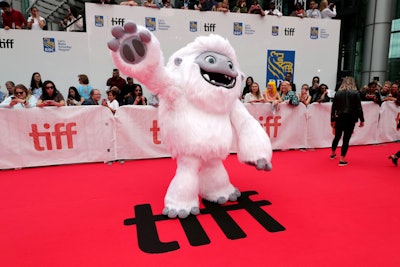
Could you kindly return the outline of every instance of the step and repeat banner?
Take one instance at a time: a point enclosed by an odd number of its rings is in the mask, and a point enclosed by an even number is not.
[[[16,110],[5,108],[0,109],[0,119],[3,125],[2,130],[3,136],[0,140],[0,169],[92,162],[106,162],[116,160],[143,159],[165,157],[170,157],[161,137],[161,130],[158,121],[157,108],[150,106],[123,106],[113,115],[110,110],[102,106],[83,106],[81,107],[56,107],[21,109]],[[269,136],[274,150],[296,148],[315,148],[330,147],[333,137],[330,121],[331,103],[315,103],[306,108],[302,104],[296,107],[286,104],[281,104],[279,110],[273,115],[271,104],[244,104],[248,110],[260,124]],[[384,102],[380,108],[376,103],[362,102],[365,119],[365,125],[362,129],[356,126],[350,144],[354,145],[373,144],[400,140],[400,132],[397,128],[400,110],[393,102]],[[236,145],[234,140],[230,152],[235,153]]]
[[[202,12],[194,10],[160,9],[114,5],[101,5],[86,3],[86,23],[87,32],[72,32],[9,30],[0,29],[0,56],[3,68],[0,74],[0,90],[5,91],[4,83],[9,80],[29,86],[32,74],[39,71],[43,80],[52,80],[65,97],[69,86],[78,86],[78,74],[87,74],[91,85],[105,93],[107,79],[111,77],[114,66],[106,43],[112,38],[111,29],[114,25],[123,25],[128,19],[145,26],[159,39],[166,60],[174,52],[194,40],[198,35],[218,34],[228,39],[236,51],[240,67],[246,76],[251,76],[264,88],[267,80],[274,80],[279,83],[287,72],[292,72],[294,81],[299,89],[303,83],[311,84],[312,77],[316,75],[332,89],[336,86],[336,78],[340,24],[339,20],[302,19],[293,17],[258,16],[260,15],[214,12]]]

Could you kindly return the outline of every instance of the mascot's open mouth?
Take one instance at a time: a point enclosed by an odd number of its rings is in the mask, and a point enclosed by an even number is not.
[[[234,87],[236,82],[236,78],[225,74],[220,73],[208,72],[203,69],[200,69],[200,72],[202,76],[206,81],[215,86],[219,86],[224,87],[228,89],[230,89]]]

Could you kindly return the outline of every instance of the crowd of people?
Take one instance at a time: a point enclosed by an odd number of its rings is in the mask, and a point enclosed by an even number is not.
[[[187,9],[203,11],[232,12],[241,13],[258,14],[262,16],[269,15],[280,17],[284,15],[302,18],[333,19],[337,15],[335,3],[326,0],[322,0],[319,4],[315,1],[310,1],[308,10],[303,6],[302,2],[297,2],[289,13],[285,14],[276,8],[275,1],[255,0],[176,0],[171,2],[171,0],[131,0],[118,3],[114,0],[93,0],[92,3],[108,5],[141,6],[152,8],[170,8]],[[7,1],[0,2],[2,23],[0,23],[0,28],[2,27],[7,30],[12,29],[46,30],[47,26],[46,19],[41,16],[37,7],[33,6],[30,9],[30,13],[25,17],[22,13],[11,6]],[[74,6],[70,6],[66,11],[66,15],[58,24],[60,30],[65,31],[85,31],[84,13],[83,9],[79,12]]]
[[[134,82],[133,78],[129,77],[125,78],[121,77],[118,69],[113,69],[112,76],[106,81],[107,89],[106,93],[107,97],[102,99],[100,90],[92,87],[90,84],[89,77],[85,74],[78,74],[78,82],[76,86],[69,86],[67,96],[63,96],[61,92],[57,89],[56,85],[53,81],[49,80],[42,81],[40,73],[34,72],[31,78],[30,86],[28,88],[23,84],[16,84],[12,81],[7,81],[5,85],[7,92],[0,91],[0,107],[7,108],[24,108],[54,106],[59,107],[64,106],[99,105],[107,107],[113,114],[120,106],[127,105],[149,105],[158,106],[158,101],[157,96],[152,95],[149,101],[143,94],[143,90],[141,85]]]

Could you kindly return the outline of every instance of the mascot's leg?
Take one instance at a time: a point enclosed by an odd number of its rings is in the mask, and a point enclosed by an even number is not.
[[[220,204],[224,204],[228,201],[236,201],[240,194],[239,190],[233,186],[230,182],[228,174],[224,167],[221,159],[212,159],[203,164],[199,175],[200,189],[200,193],[201,197],[209,201],[216,202]]]
[[[195,157],[181,156],[177,158],[177,169],[174,177],[170,184],[165,197],[165,207],[163,211],[163,214],[171,218],[179,217],[180,218],[186,218],[190,214],[196,215],[200,213],[199,206],[199,180],[198,175],[201,163],[201,159]]]

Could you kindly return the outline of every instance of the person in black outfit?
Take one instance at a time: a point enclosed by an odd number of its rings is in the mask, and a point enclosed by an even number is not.
[[[345,158],[347,153],[350,139],[354,129],[356,121],[360,120],[359,128],[364,126],[364,117],[359,93],[358,91],[353,77],[345,77],[333,100],[331,112],[331,124],[335,136],[332,142],[332,153],[330,157],[332,159],[336,159],[336,154],[335,152],[338,145],[339,141],[343,136],[339,166],[343,166],[347,165]]]
[[[400,156],[400,151],[399,151],[394,154],[389,156],[388,159],[391,159],[392,162],[397,168],[398,164],[398,160]]]

